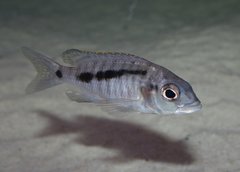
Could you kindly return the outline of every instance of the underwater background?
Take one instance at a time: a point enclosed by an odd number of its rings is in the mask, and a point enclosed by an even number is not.
[[[199,1],[187,0],[154,0],[150,1],[142,0],[70,0],[66,1],[48,0],[0,0],[0,7],[0,172],[19,172],[32,171],[36,172],[97,171],[101,172],[116,171],[141,172],[174,172],[235,172],[240,171],[240,61],[240,0],[203,0]],[[203,105],[202,111],[189,115],[177,116],[171,115],[165,116],[131,113],[116,113],[108,114],[93,104],[79,104],[71,101],[64,95],[69,86],[63,85],[30,95],[25,95],[24,91],[26,87],[36,74],[35,70],[28,60],[24,57],[20,49],[23,46],[27,46],[45,53],[59,61],[61,53],[67,49],[72,48],[96,51],[119,51],[138,55],[165,67],[190,82]]]

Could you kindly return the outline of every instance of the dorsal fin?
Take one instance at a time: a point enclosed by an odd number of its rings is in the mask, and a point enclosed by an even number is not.
[[[95,59],[106,59],[112,57],[128,57],[128,58],[132,57],[136,57],[135,55],[123,53],[115,52],[98,52],[84,51],[76,49],[71,49],[64,51],[62,54],[62,58],[65,63],[75,66],[79,66],[77,65],[81,63],[80,62],[86,59],[88,60]]]
[[[69,49],[65,51],[62,54],[62,58],[64,62],[71,65],[75,65],[79,63],[78,61],[86,56],[86,52],[85,54],[84,52],[77,49]]]

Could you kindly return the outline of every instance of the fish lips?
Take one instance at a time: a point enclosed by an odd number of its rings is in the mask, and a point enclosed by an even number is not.
[[[202,106],[202,105],[200,101],[196,101],[190,104],[187,104],[183,106],[179,106],[177,110],[176,109],[176,114],[182,114],[191,113],[201,110]]]

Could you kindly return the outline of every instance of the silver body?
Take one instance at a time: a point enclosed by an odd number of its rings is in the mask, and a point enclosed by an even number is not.
[[[27,48],[23,48],[24,53],[34,64],[40,74],[42,73],[42,67],[48,63],[52,63],[51,65],[46,67],[45,71],[53,70],[49,74],[53,80],[48,79],[50,84],[40,87],[34,81],[28,88],[29,92],[37,91],[61,83],[65,82],[73,84],[79,88],[79,92],[72,92],[67,94],[71,100],[79,102],[92,102],[123,111],[136,111],[146,113],[168,114],[169,113],[188,113],[196,111],[201,108],[201,104],[188,83],[167,69],[135,55],[120,53],[103,53],[87,52],[73,49],[65,51],[63,54],[63,61],[69,65],[67,66],[59,64],[46,57],[40,58],[37,62],[33,60],[40,56],[44,57],[44,55]],[[173,83],[181,94],[175,102],[164,99],[162,88],[169,83]],[[45,60],[44,64],[39,67],[39,62],[43,61]],[[39,81],[39,74],[35,80]]]
[[[128,56],[124,55],[124,56],[117,55],[115,58],[107,57],[88,60],[84,60],[80,63],[73,67],[68,67],[62,66],[63,74],[65,82],[72,83],[82,88],[83,87],[89,91],[100,96],[105,99],[109,98],[110,99],[139,99],[140,95],[139,89],[141,85],[142,85],[150,79],[155,75],[161,75],[161,71],[153,71],[148,67],[151,63],[144,60],[143,59],[136,61],[136,57]],[[110,79],[98,81],[96,78],[92,79],[91,82],[84,82],[77,80],[75,76],[79,75],[84,72],[89,72],[95,74],[99,71],[105,71],[107,70],[147,70],[148,74],[144,76],[140,75],[124,75],[118,78],[118,77]]]

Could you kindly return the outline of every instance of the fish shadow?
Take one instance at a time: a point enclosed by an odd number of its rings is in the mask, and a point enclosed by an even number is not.
[[[175,141],[159,133],[140,125],[128,122],[99,117],[87,116],[80,115],[75,118],[76,119],[68,120],[59,117],[55,114],[44,111],[37,111],[37,114],[43,117],[48,119],[49,125],[38,134],[37,137],[44,137],[58,135],[62,134],[79,133],[79,137],[75,141],[80,144],[87,146],[97,146],[102,148],[115,150],[118,154],[116,156],[107,158],[107,160],[118,162],[128,162],[132,160],[142,160],[160,162],[170,163],[175,164],[190,164],[194,162],[194,157],[190,154],[188,150],[188,146],[182,141]]]

